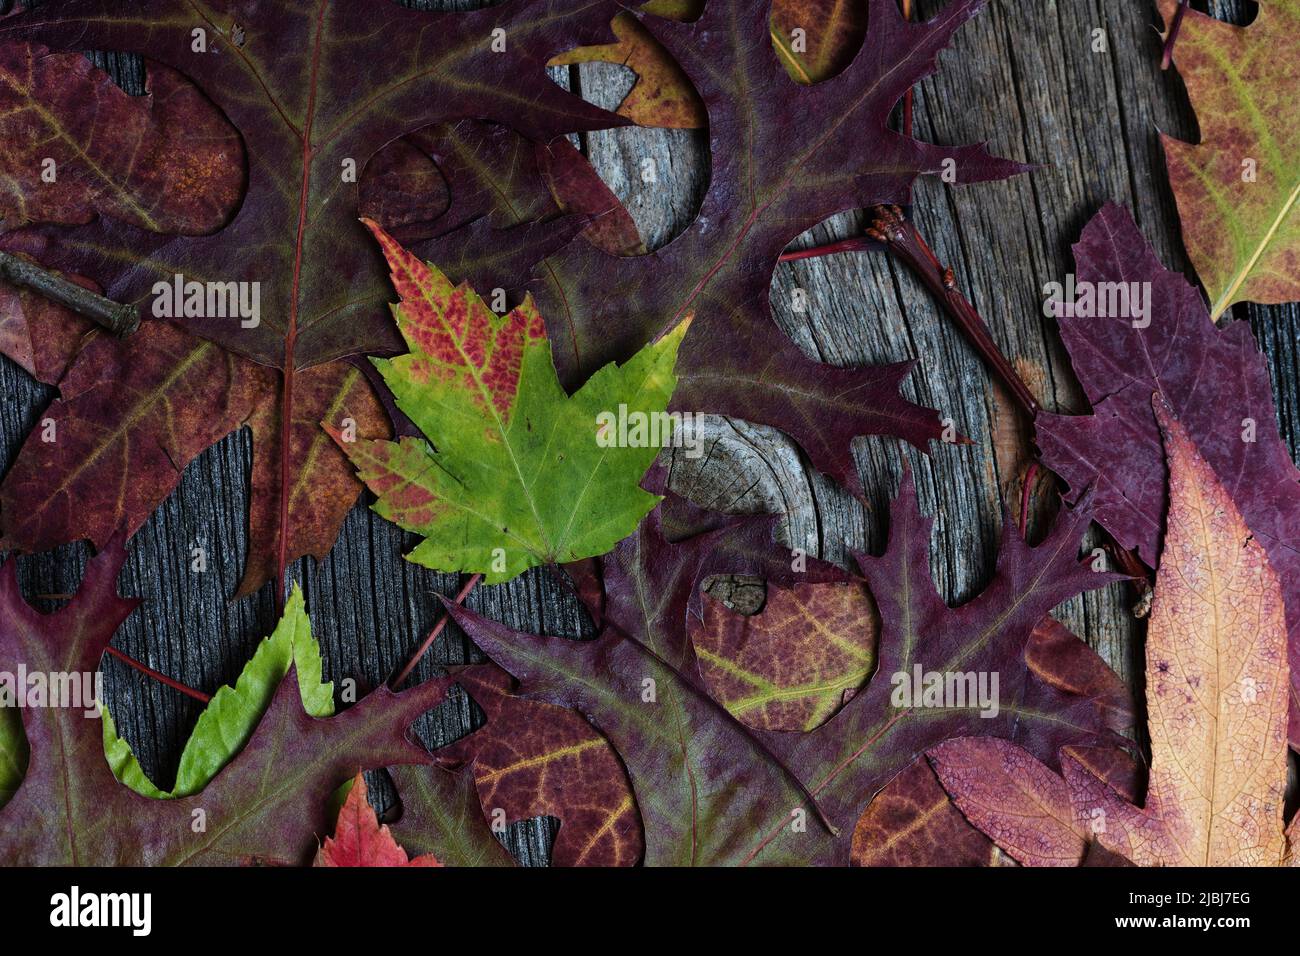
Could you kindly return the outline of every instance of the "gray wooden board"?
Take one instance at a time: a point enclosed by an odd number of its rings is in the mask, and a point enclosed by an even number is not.
[[[916,90],[916,133],[938,144],[988,140],[995,153],[1044,166],[1008,182],[957,188],[926,180],[916,190],[915,221],[1046,408],[1079,413],[1088,409],[1052,322],[1041,315],[1042,286],[1073,270],[1069,247],[1092,214],[1108,199],[1127,204],[1165,262],[1187,270],[1156,130],[1194,141],[1197,126],[1177,72],[1160,72],[1156,17],[1148,4],[1131,0],[993,0],[940,58],[940,72]],[[880,438],[857,441],[867,500],[865,508],[808,466],[793,443],[775,430],[736,420],[710,419],[705,457],[673,462],[673,486],[703,504],[731,511],[787,512],[786,539],[835,561],[852,549],[879,550],[904,456],[914,469],[924,511],[936,516],[931,561],[940,592],[953,603],[975,595],[991,574],[1004,508],[1018,508],[1023,472],[1032,455],[1028,424],[913,275],[883,254],[847,254],[780,265],[770,295],[777,321],[811,356],[838,364],[918,360],[902,391],[912,400],[939,409],[973,445],[935,445],[927,457]],[[155,669],[208,692],[233,679],[275,620],[271,586],[241,602],[230,602],[245,555],[250,441],[241,431],[206,451],[186,469],[179,487],[131,541],[120,590],[145,602],[115,637],[115,645]],[[414,541],[360,504],[351,512],[329,557],[297,565],[330,679],[356,678],[363,688],[374,686],[400,665],[438,619],[437,594],[454,593],[460,581],[402,560]],[[660,247],[690,224],[708,183],[708,144],[702,132],[623,129],[578,137],[580,147],[631,211],[651,248]],[[194,701],[106,657],[106,694],[120,729],[156,782],[168,785],[200,706]],[[573,637],[591,630],[571,596],[544,572],[533,571],[504,586],[476,589],[468,605],[522,629]],[[1115,585],[1067,603],[1056,612],[1136,688],[1141,684],[1141,626],[1128,611],[1132,594]],[[1237,307],[1250,320],[1269,363],[1282,429],[1294,457],[1300,420],[1300,307]],[[0,363],[0,467],[7,468],[53,393],[6,359]],[[24,592],[31,597],[74,592],[89,552],[82,544],[18,559]],[[555,80],[612,109],[631,84],[628,71],[598,63],[552,71]],[[453,740],[475,725],[480,716],[462,695],[422,721],[419,731],[430,746]],[[557,824],[543,819],[514,825],[505,841],[523,862],[545,863]],[[451,626],[415,672],[417,680],[477,654],[461,633]],[[799,246],[861,234],[864,214],[848,211],[811,230]],[[93,54],[130,93],[143,90],[142,65],[133,57]],[[372,790],[388,805],[394,796],[384,780],[372,776]],[[658,182],[647,186],[640,174],[644,159],[654,160]],[[190,571],[195,546],[207,552],[207,572]],[[795,288],[806,292],[806,310],[791,307]],[[921,14],[932,15],[943,0],[922,0]],[[1242,22],[1236,6],[1224,3],[1219,13]],[[1106,51],[1092,49],[1097,29],[1105,32]],[[1035,528],[1041,531],[1047,506],[1038,501]]]

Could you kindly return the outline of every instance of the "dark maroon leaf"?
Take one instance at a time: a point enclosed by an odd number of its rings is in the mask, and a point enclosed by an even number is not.
[[[480,647],[519,680],[522,695],[579,709],[611,740],[628,770],[645,825],[647,864],[846,863],[852,829],[876,790],[930,747],[954,735],[1012,736],[1042,759],[1052,761],[1061,745],[1113,742],[1103,710],[1092,698],[1073,696],[1042,680],[1025,658],[1031,631],[1052,607],[1082,591],[1116,580],[1114,575],[1093,572],[1075,556],[1085,520],[1079,513],[1064,518],[1042,544],[1032,549],[1020,539],[1009,520],[996,575],[986,591],[956,610],[944,605],[928,575],[929,522],[921,518],[909,475],[895,504],[889,547],[883,557],[861,559],[862,568],[879,607],[883,630],[876,674],[840,712],[812,733],[773,733],[746,729],[706,693],[684,624],[690,597],[709,554],[728,534],[725,528],[673,544],[664,541],[652,522],[603,561],[606,596],[603,631],[594,642],[524,635],[452,605],[450,611]],[[911,674],[915,664],[926,670],[999,673],[998,713],[982,719],[975,702],[938,711],[891,704],[894,673]]]
[[[1136,328],[1132,317],[1060,318],[1060,327],[1076,372],[1095,410],[1090,416],[1039,415],[1035,432],[1045,463],[1067,481],[1074,502],[1083,489],[1096,486],[1090,503],[1095,517],[1125,548],[1136,548],[1148,565],[1156,566],[1168,503],[1168,475],[1159,431],[1152,409],[1152,393],[1160,393],[1220,480],[1264,549],[1288,596],[1300,593],[1300,476],[1279,433],[1268,371],[1246,321],[1234,321],[1216,329],[1200,292],[1180,274],[1164,268],[1123,207],[1108,205],[1091,221],[1074,247],[1078,281],[1149,283],[1150,324]],[[1293,748],[1300,744],[1300,600],[1286,600],[1292,687],[1289,736]]]
[[[105,758],[101,718],[83,705],[28,707],[21,710],[30,756],[26,774],[11,801],[0,812],[0,858],[13,865],[115,865],[304,863],[314,855],[318,836],[332,829],[328,798],[338,786],[361,770],[406,763],[431,763],[428,753],[406,735],[411,722],[444,696],[449,681],[431,681],[397,695],[382,687],[336,717],[320,720],[306,715],[292,674],[282,682],[249,742],[200,794],[171,801],[141,796],[117,781]],[[6,625],[0,630],[0,659],[11,674],[23,665],[28,675],[94,675],[114,631],[139,603],[116,596],[116,578],[126,556],[120,535],[90,563],[79,592],[65,608],[45,616],[22,600],[12,559],[0,571],[0,604]]]
[[[923,449],[942,433],[937,415],[902,399],[896,390],[910,363],[863,369],[835,368],[810,359],[779,330],[770,314],[768,291],[779,253],[794,237],[840,210],[880,203],[908,203],[916,176],[936,172],[951,158],[960,183],[1006,177],[1026,167],[989,156],[982,147],[938,147],[920,143],[887,128],[890,112],[905,91],[933,70],[935,58],[957,28],[978,10],[983,0],[953,0],[929,23],[906,23],[893,0],[870,0],[869,26],[862,50],[841,75],[810,87],[792,80],[773,51],[765,0],[709,4],[694,23],[647,20],[652,31],[682,65],[707,105],[712,163],[710,185],[695,223],[662,250],[636,258],[615,258],[582,241],[557,247],[553,231],[536,236],[487,230],[444,236],[414,250],[457,275],[484,284],[509,246],[537,239],[533,291],[548,322],[562,379],[572,386],[610,360],[625,360],[641,345],[688,314],[696,316],[678,367],[677,409],[731,415],[781,428],[799,441],[818,469],[858,490],[851,441],[859,435],[892,435]],[[508,261],[527,258],[515,249]]]

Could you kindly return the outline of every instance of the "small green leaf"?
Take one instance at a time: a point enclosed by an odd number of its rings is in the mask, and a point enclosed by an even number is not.
[[[300,694],[305,712],[317,718],[333,715],[333,683],[321,683],[322,666],[319,645],[313,637],[300,589],[295,586],[285,607],[284,615],[272,635],[263,640],[235,683],[219,689],[200,716],[183,751],[174,788],[169,793],[159,789],[147,778],[127,743],[117,735],[110,713],[104,708],[104,753],[118,780],[142,795],[160,799],[187,796],[201,791],[249,739],[291,664],[295,664]]]

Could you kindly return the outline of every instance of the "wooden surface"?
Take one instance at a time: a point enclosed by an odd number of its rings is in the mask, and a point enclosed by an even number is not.
[[[1044,166],[1012,181],[956,189],[930,180],[917,187],[914,219],[1047,410],[1087,411],[1052,321],[1041,316],[1042,286],[1073,270],[1069,247],[1092,214],[1108,199],[1126,204],[1165,262],[1187,269],[1156,130],[1195,140],[1195,120],[1176,72],[1161,73],[1154,11],[1142,0],[993,0],[940,59],[940,73],[917,88],[916,134],[939,144],[989,140],[995,153]],[[780,266],[772,284],[772,304],[782,326],[810,355],[837,364],[919,360],[903,390],[909,399],[941,410],[974,445],[934,445],[930,458],[908,451],[925,510],[937,518],[931,561],[941,592],[953,603],[976,594],[990,575],[1005,506],[1018,510],[1022,475],[1033,454],[1028,424],[915,278],[883,254],[848,254]],[[230,602],[244,560],[250,442],[238,432],[200,456],[186,471],[179,488],[133,539],[120,590],[145,602],[114,639],[116,646],[160,671],[208,692],[233,679],[275,620],[270,586],[249,600]],[[859,459],[869,499],[865,508],[805,466],[792,442],[770,429],[721,418],[710,422],[707,455],[674,463],[673,486],[703,504],[728,511],[786,511],[789,540],[836,561],[850,548],[879,551],[904,452],[895,441],[859,439]],[[402,560],[411,538],[371,513],[363,503],[353,509],[329,558],[297,566],[330,679],[355,678],[368,689],[401,665],[437,619],[436,594],[456,591],[457,577],[432,573]],[[708,181],[707,138],[702,132],[625,129],[582,136],[581,148],[631,210],[651,248],[664,244],[691,222]],[[183,742],[199,713],[199,704],[106,657],[106,690],[117,724],[157,783],[171,784]],[[467,602],[485,614],[540,633],[578,635],[590,627],[579,607],[542,572],[533,571],[505,586],[476,589]],[[1062,605],[1057,616],[1098,649],[1126,680],[1140,682],[1141,626],[1127,610],[1132,595],[1118,585]],[[1283,433],[1295,456],[1300,410],[1300,308],[1237,306],[1250,319],[1270,365]],[[52,395],[6,359],[0,366],[0,467],[7,468]],[[18,558],[28,596],[66,594],[76,589],[88,551],[74,544],[55,552]],[[606,64],[554,70],[555,78],[601,106],[614,107],[630,84],[630,73]],[[477,717],[463,698],[426,719],[420,730],[434,746],[464,733]],[[555,824],[536,821],[513,826],[507,843],[526,862],[545,862]],[[438,664],[470,659],[471,647],[453,626],[426,657],[416,676],[433,675]],[[860,234],[864,216],[847,212],[811,231],[801,245]],[[95,56],[130,93],[142,90],[141,64],[126,57]],[[643,157],[655,158],[660,182],[647,189],[638,175]],[[194,547],[207,550],[207,573],[189,570]],[[795,287],[807,291],[807,311],[790,308]],[[1092,52],[1094,29],[1105,30],[1107,52]],[[940,9],[943,0],[922,0],[923,16]]]

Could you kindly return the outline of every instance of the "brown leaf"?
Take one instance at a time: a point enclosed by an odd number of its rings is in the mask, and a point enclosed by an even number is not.
[[[150,231],[194,235],[217,231],[236,207],[244,191],[245,157],[239,134],[195,85],[171,68],[152,63],[148,75],[148,97],[131,97],[78,53],[55,53],[38,44],[11,44],[0,54],[0,99],[19,105],[0,114],[0,140],[5,143],[5,160],[0,170],[0,231],[32,222],[85,223],[102,214]]]
[[[33,430],[0,489],[0,509],[5,519],[4,545],[28,551],[44,551],[68,540],[106,541],[120,524],[133,533],[178,484],[184,467],[209,446],[247,423],[254,433],[250,540],[273,541],[280,519],[277,507],[281,477],[280,432],[275,397],[280,391],[276,372],[234,355],[168,322],[150,321],[126,343],[106,335],[91,336],[59,384],[61,396],[44,412],[54,431]],[[289,463],[290,555],[325,555],[362,486],[318,422],[326,420],[343,430],[351,418],[357,439],[387,435],[384,413],[358,369],[338,361],[300,372]],[[275,557],[267,548],[251,550],[240,594],[254,590],[273,570]]]
[[[617,113],[644,127],[667,128],[701,128],[707,126],[708,118],[703,104],[686,74],[669,53],[637,18],[626,12],[614,17],[611,27],[617,39],[615,43],[576,48],[551,59],[547,66],[557,66],[597,62],[609,63],[629,68],[637,75],[636,81],[617,109]]]
[[[1076,819],[1066,781],[1020,747],[1000,738],[968,738],[952,739],[927,752],[941,784],[962,814],[1015,860],[1026,866],[1080,866],[1086,857],[1090,841],[1089,830]],[[1067,748],[1068,753],[1132,798],[1137,766],[1125,753],[1113,748]]]

